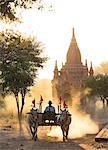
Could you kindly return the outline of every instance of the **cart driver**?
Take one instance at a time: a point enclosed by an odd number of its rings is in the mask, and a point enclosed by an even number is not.
[[[55,113],[55,108],[56,107],[52,106],[52,101],[49,100],[48,104],[50,105],[46,107],[44,111],[44,113],[48,112]]]

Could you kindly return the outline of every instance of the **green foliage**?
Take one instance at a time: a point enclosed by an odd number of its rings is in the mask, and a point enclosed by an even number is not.
[[[36,76],[38,69],[43,67],[43,63],[48,59],[46,58],[41,56],[41,54],[43,50],[42,44],[39,42],[37,42],[33,39],[27,38],[17,34],[10,32],[4,32],[0,33],[0,85],[2,93],[3,96],[13,93],[15,97],[17,106],[18,116],[18,117],[20,128],[21,130],[21,119],[25,101],[25,96],[29,90],[31,86],[33,86]],[[21,105],[19,105],[19,93],[21,96]]]
[[[96,94],[96,89],[95,78],[92,76],[88,77],[87,77],[85,81],[83,82],[85,82],[85,86],[86,88],[90,88],[91,90],[90,89],[91,93],[89,94],[93,95]]]
[[[108,97],[108,75],[96,75],[98,76],[88,77],[85,81],[85,87],[89,87],[91,89],[91,93],[89,94],[94,95],[96,95],[101,97],[106,98]]]
[[[11,3],[14,3],[12,2],[16,0],[9,0],[11,1],[7,0],[1,0],[0,3],[0,9],[1,17],[2,17],[6,16],[12,20],[16,19],[15,18],[14,12],[15,13],[12,9],[11,7]]]
[[[38,8],[39,10],[41,6],[42,7],[41,1],[39,0],[0,0],[0,7],[1,19],[3,17],[7,17],[11,20],[16,20],[17,19],[15,15],[16,13],[16,7],[25,8],[23,9],[31,8],[34,2],[37,2]]]
[[[0,95],[0,110],[4,108],[5,108],[5,102]]]
[[[31,85],[32,86],[36,77],[36,73],[38,69],[43,67],[43,63],[48,59],[43,57],[41,57],[42,49],[43,51],[42,44],[39,42],[37,42],[28,38],[25,38],[19,35],[15,34],[5,33],[1,33],[0,36],[0,71],[1,73],[0,78],[1,84],[5,93],[11,92],[15,94],[23,91],[27,92],[27,91]]]

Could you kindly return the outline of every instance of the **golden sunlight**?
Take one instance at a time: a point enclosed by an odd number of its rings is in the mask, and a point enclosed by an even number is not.
[[[81,112],[75,111],[70,111],[72,115],[72,122],[69,129],[69,138],[72,139],[79,138],[85,136],[87,134],[94,134],[98,133],[99,129],[98,124],[95,123],[90,117],[90,116]],[[62,140],[62,132],[60,128],[61,127],[52,127],[51,131],[47,134],[48,136],[52,137],[56,137],[59,139],[57,140]]]
[[[6,96],[4,100],[6,104],[6,109],[2,104],[0,124],[0,144],[3,150],[14,147],[16,149],[54,149],[79,149],[83,149],[85,145],[89,149],[94,149],[107,148],[108,145],[103,143],[99,144],[95,139],[96,135],[105,124],[108,123],[108,95],[103,90],[100,92],[101,81],[98,85],[97,79],[101,78],[96,78],[96,85],[92,84],[95,80],[89,80],[92,81],[90,85],[94,85],[94,88],[85,88],[86,86],[85,80],[89,77],[93,78],[96,73],[101,73],[108,74],[108,64],[106,63],[108,59],[108,23],[107,19],[108,15],[108,0],[66,0],[42,0],[47,4],[51,3],[53,11],[44,9],[40,11],[36,9],[35,4],[32,9],[24,9],[20,11],[18,7],[17,15],[21,17],[21,22],[4,23],[6,22],[0,20],[0,31],[6,30],[14,31],[18,34],[33,38],[42,43],[44,48],[44,50],[41,56],[39,56],[40,52],[40,47],[37,46],[36,50],[32,48],[31,41],[28,47],[24,47],[25,42],[20,47],[21,42],[20,38],[18,39],[14,37],[14,41],[17,39],[17,46],[15,42],[9,45],[11,42],[6,39],[5,43],[1,48],[3,52],[1,50],[1,65],[3,68],[1,71],[3,89],[7,88],[9,91],[14,93]],[[48,60],[40,70],[41,65],[44,61],[47,56]],[[37,78],[34,79],[36,69],[38,70],[37,74]],[[107,130],[107,136],[108,134],[108,126],[103,129]],[[90,96],[92,90],[94,95]],[[64,126],[64,135],[62,132]],[[17,129],[20,129],[20,135],[19,133]],[[101,94],[105,93],[105,97]],[[28,87],[31,90],[28,92]],[[57,119],[59,115],[61,118]],[[69,137],[68,134],[68,128],[69,130]],[[7,49],[9,53],[8,56]]]
[[[28,34],[28,35],[37,37],[39,41],[41,41],[45,46],[45,53],[49,58],[49,59],[43,70],[39,71],[39,77],[40,79],[44,78],[48,78],[52,79],[55,60],[59,61],[58,62],[58,67],[61,68],[62,61],[64,63],[65,63],[66,57],[66,55],[72,35],[72,29],[74,26],[77,41],[82,55],[82,62],[84,63],[86,58],[87,60],[88,58],[88,62],[93,61],[93,66],[95,67],[105,60],[107,60],[107,55],[106,55],[108,47],[107,44],[107,38],[108,32],[107,27],[107,23],[105,18],[107,18],[106,14],[107,10],[106,5],[107,7],[106,0],[104,3],[101,1],[96,0],[94,3],[93,0],[92,0],[88,2],[84,0],[83,3],[81,1],[77,0],[74,2],[70,0],[68,2],[65,0],[61,1],[54,0],[56,1],[51,2],[55,10],[51,11],[46,11],[38,12],[33,6],[33,9],[29,9],[18,14],[22,17],[22,23],[16,23],[14,26],[12,23],[12,29],[13,27],[16,32],[20,31],[20,32]],[[104,10],[100,13],[101,5],[104,5]],[[2,22],[0,25],[0,29],[3,29],[2,24],[3,26]],[[95,6],[97,9],[97,11],[95,11]],[[92,5],[92,1],[93,3],[95,5]],[[98,2],[98,6],[97,8],[97,4]],[[93,23],[91,26],[91,22]],[[92,12],[91,10],[92,7]],[[104,41],[103,39],[104,36]]]

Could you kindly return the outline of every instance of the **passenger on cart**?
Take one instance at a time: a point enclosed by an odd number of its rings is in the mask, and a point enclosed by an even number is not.
[[[55,108],[56,107],[52,106],[52,101],[49,101],[48,103],[49,105],[45,108],[43,116],[43,122],[45,122],[45,120],[48,120],[50,124],[51,121],[56,122],[56,119],[55,114],[56,116],[55,112]]]
[[[49,101],[48,103],[49,105],[45,108],[44,113],[48,112],[51,113],[55,113],[55,108],[56,107],[52,106],[52,101]]]

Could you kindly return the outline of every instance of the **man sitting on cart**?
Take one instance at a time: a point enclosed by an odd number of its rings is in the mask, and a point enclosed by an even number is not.
[[[52,101],[49,101],[48,103],[49,105],[45,108],[43,116],[43,121],[44,123],[47,119],[50,124],[53,120],[54,124],[56,121],[56,117],[54,116],[56,116],[55,112],[55,108],[56,107],[52,106]]]
[[[47,112],[51,113],[55,113],[55,108],[56,107],[52,106],[52,101],[50,101],[48,102],[49,106],[46,107],[44,111],[44,113],[48,113]]]

